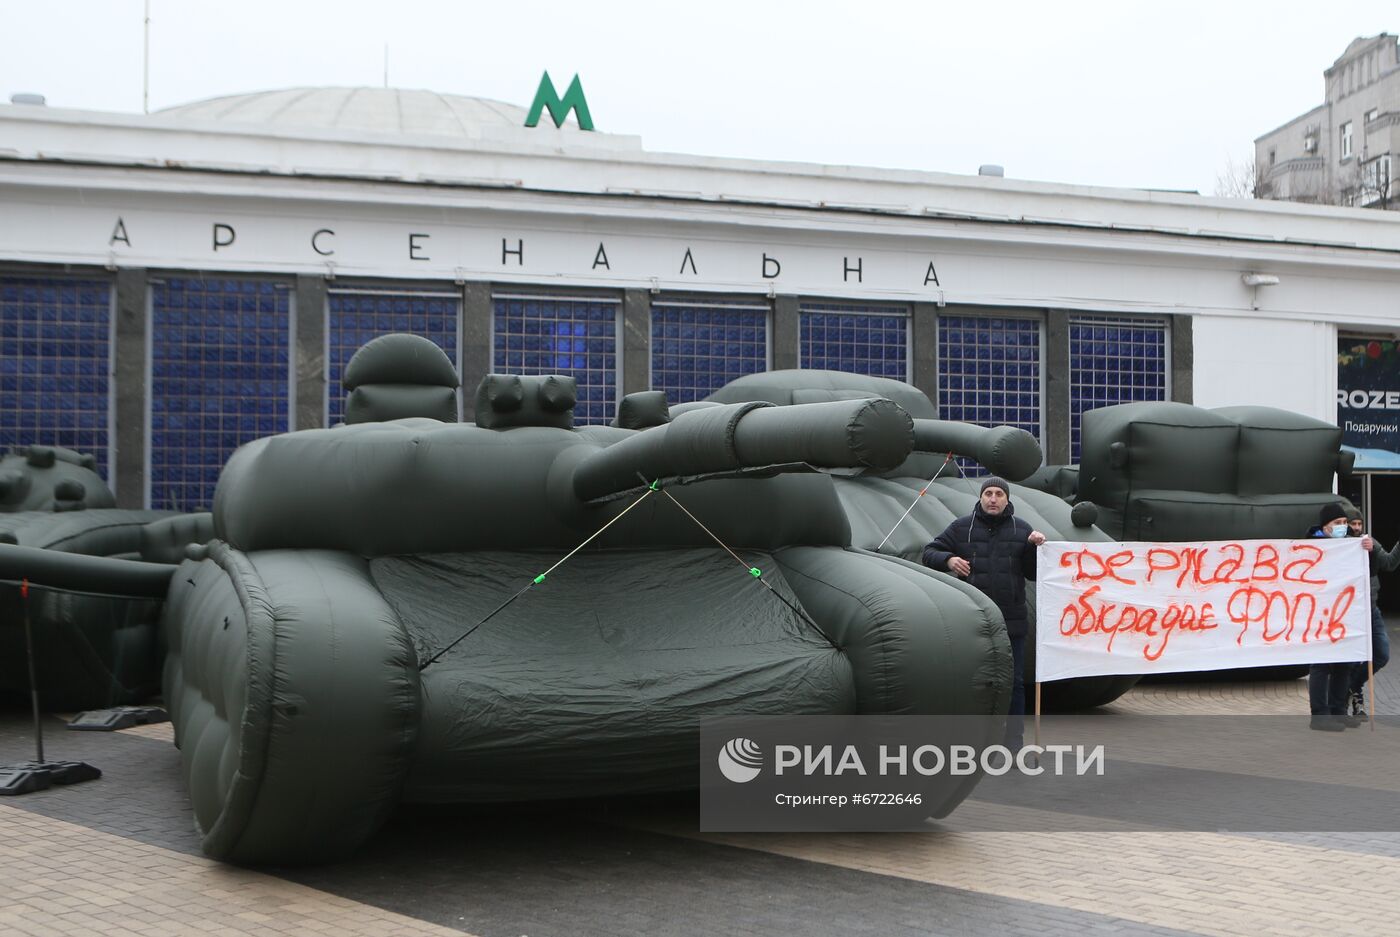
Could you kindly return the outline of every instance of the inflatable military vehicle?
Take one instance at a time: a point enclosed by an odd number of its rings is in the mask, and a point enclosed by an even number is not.
[[[0,456],[0,545],[7,551],[0,563],[0,698],[27,699],[30,687],[23,624],[26,611],[31,619],[40,704],[48,710],[75,710],[128,704],[159,694],[163,652],[156,626],[166,582],[186,542],[207,540],[210,530],[208,515],[177,517],[166,511],[119,510],[91,455],[56,446],[31,445]],[[130,566],[112,579],[91,575],[87,558],[145,559],[164,564],[164,575],[148,576],[146,587],[134,593]],[[19,586],[26,577],[36,584],[25,600]]]

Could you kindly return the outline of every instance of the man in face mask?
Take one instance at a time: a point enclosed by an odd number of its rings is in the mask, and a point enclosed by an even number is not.
[[[1355,665],[1350,663],[1311,664],[1309,671],[1310,728],[1323,731],[1341,731],[1348,727],[1357,727],[1362,720],[1347,713],[1352,680]],[[1345,508],[1340,502],[1326,505],[1319,511],[1319,524],[1308,531],[1310,538],[1345,538],[1350,534]],[[1362,548],[1369,552],[1374,547],[1370,537],[1362,537]]]
[[[1377,542],[1370,550],[1370,583],[1372,607],[1372,668],[1376,673],[1386,666],[1390,657],[1389,638],[1379,606],[1380,573],[1393,571],[1400,566],[1400,542],[1387,553]],[[1349,714],[1364,719],[1367,715],[1364,702],[1364,687],[1369,678],[1367,666],[1363,663],[1354,666],[1350,687]],[[1364,523],[1359,511],[1348,508],[1347,514],[1350,537],[1364,537]]]

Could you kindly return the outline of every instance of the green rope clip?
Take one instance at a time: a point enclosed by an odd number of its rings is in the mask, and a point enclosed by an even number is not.
[[[648,486],[650,491],[654,491],[659,490],[659,479],[654,481]]]
[[[758,567],[753,567],[749,569],[749,573],[756,578],[761,578],[762,572]]]
[[[533,584],[537,584],[541,582],[546,578],[546,574],[542,573],[533,579]]]

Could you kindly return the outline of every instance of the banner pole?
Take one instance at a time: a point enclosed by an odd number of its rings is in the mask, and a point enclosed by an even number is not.
[[[1036,748],[1040,748],[1040,681],[1036,681]]]
[[[1370,731],[1374,732],[1375,728],[1375,716],[1376,700],[1374,670],[1374,659],[1373,657],[1367,661],[1368,677],[1368,683],[1370,699],[1370,706],[1368,711],[1370,727]]]
[[[45,761],[43,743],[43,731],[40,710],[39,694],[37,683],[29,605],[29,584],[27,578],[22,580],[20,592],[23,609],[28,665],[28,673],[30,685],[36,748],[36,762],[41,764]]]

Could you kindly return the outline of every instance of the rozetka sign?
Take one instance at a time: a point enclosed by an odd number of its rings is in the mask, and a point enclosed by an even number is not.
[[[1319,540],[1253,540],[1182,543],[1092,543],[1048,542],[1040,547],[1037,566],[1036,679],[1042,681],[1096,675],[1199,671],[1268,665],[1362,661],[1370,658],[1370,602],[1368,565],[1360,539]]]
[[[1343,444],[1356,453],[1356,469],[1363,471],[1400,469],[1400,345],[1388,337],[1365,338],[1341,337],[1338,343],[1337,423],[1343,428]]]

